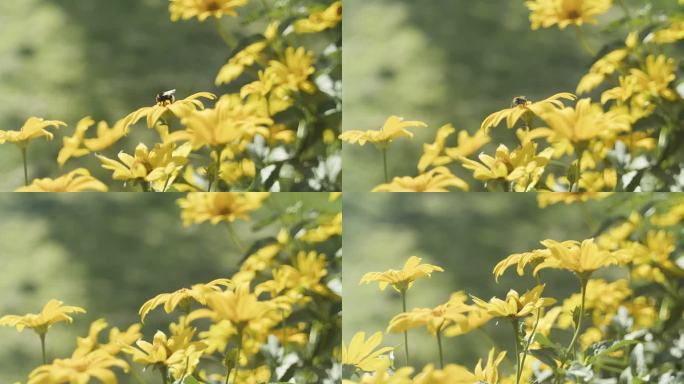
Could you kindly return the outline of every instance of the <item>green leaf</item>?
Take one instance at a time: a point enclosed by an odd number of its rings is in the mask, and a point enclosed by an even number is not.
[[[635,340],[623,340],[619,341],[604,341],[596,343],[592,345],[587,349],[586,354],[589,355],[588,362],[592,363],[604,356],[621,349],[627,346],[632,345],[639,343],[639,341]]]
[[[201,382],[196,379],[192,376],[187,376],[183,379],[182,384],[202,384]]]
[[[557,362],[560,361],[560,355],[558,354],[556,349],[543,347],[539,349],[530,350],[529,353],[543,363],[551,367],[556,367],[558,366]]]

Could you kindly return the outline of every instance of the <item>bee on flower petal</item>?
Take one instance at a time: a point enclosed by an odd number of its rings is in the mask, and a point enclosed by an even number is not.
[[[176,89],[172,89],[167,91],[161,92],[156,95],[156,103],[162,106],[165,106],[171,104],[175,102],[175,97]]]

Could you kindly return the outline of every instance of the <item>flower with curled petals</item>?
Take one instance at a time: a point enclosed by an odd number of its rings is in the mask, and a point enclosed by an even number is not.
[[[469,188],[466,182],[454,175],[445,167],[437,167],[427,172],[414,177],[407,176],[401,177],[395,177],[391,182],[378,185],[371,192],[448,192],[450,187],[458,188],[467,192]]]
[[[519,96],[514,98],[511,107],[492,113],[485,118],[482,123],[480,129],[486,133],[489,128],[498,126],[505,118],[507,128],[513,128],[517,122],[522,118],[526,126],[530,125],[531,117],[538,116],[543,112],[549,109],[563,107],[562,99],[569,100],[575,100],[576,96],[570,93],[563,92],[556,94],[538,102],[533,102],[529,100],[524,96]]]
[[[352,144],[357,143],[363,146],[367,141],[381,147],[386,145],[396,139],[404,136],[412,138],[414,134],[406,128],[427,127],[426,123],[419,121],[405,121],[401,118],[397,116],[390,116],[386,121],[380,130],[371,130],[365,131],[351,130],[344,132],[340,135],[340,139],[348,142]]]
[[[83,313],[87,312],[83,308],[72,306],[64,306],[62,301],[52,299],[44,306],[40,313],[36,314],[27,314],[22,316],[14,315],[7,315],[0,318],[0,326],[9,326],[14,327],[20,332],[29,327],[39,334],[45,334],[50,327],[56,323],[63,322],[72,323],[73,319],[69,314],[76,313]]]
[[[84,168],[79,168],[55,179],[46,178],[34,179],[30,185],[18,188],[16,192],[83,192],[88,191],[107,192],[108,189],[106,185],[92,176],[88,170]]]
[[[545,298],[541,297],[544,287],[543,283],[528,291],[521,295],[517,291],[510,289],[504,300],[494,297],[487,302],[473,296],[473,300],[476,305],[485,310],[493,317],[514,318],[524,318],[534,313],[537,309],[550,306],[554,304],[556,300],[552,298]]]
[[[443,272],[444,270],[439,266],[428,264],[422,264],[422,259],[416,256],[411,256],[405,263],[401,270],[396,270],[392,269],[382,272],[370,272],[365,274],[360,280],[360,284],[367,284],[373,282],[378,282],[380,290],[384,290],[388,285],[392,285],[395,290],[400,291],[409,289],[418,278],[431,277],[432,272]]]
[[[342,347],[342,364],[352,366],[363,371],[374,371],[389,364],[389,358],[386,354],[392,351],[393,347],[382,347],[376,350],[382,341],[383,337],[381,332],[377,332],[365,340],[365,332],[357,332],[352,338],[348,346],[343,340]]]
[[[232,288],[233,284],[229,279],[217,279],[205,284],[196,284],[189,288],[182,288],[174,292],[168,293],[163,293],[158,295],[144,303],[139,310],[139,314],[143,323],[147,314],[159,306],[163,305],[165,313],[170,313],[179,305],[187,314],[190,310],[192,300],[204,305],[206,304],[206,294],[210,292],[220,291],[224,288]]]

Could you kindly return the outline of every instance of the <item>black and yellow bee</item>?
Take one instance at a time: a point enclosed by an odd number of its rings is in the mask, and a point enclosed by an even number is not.
[[[175,89],[167,91],[161,92],[156,95],[156,103],[161,105],[165,105],[174,103],[175,101],[175,95],[176,89]]]
[[[517,96],[513,98],[511,107],[512,106],[513,107],[518,106],[525,105],[530,101],[524,96]]]

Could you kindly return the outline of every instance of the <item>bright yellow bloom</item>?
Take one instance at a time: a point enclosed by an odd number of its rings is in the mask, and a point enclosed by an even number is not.
[[[365,373],[360,377],[360,381],[356,382],[343,379],[341,384],[412,384],[414,383],[411,377],[414,370],[412,367],[403,367],[395,370],[390,369],[391,362],[388,360],[380,364],[376,368],[373,373]]]
[[[475,306],[470,306],[465,319],[457,322],[444,330],[444,335],[448,337],[453,337],[462,335],[468,333],[485,325],[488,321],[492,319],[492,316],[487,313],[487,311]]]
[[[666,212],[659,212],[653,215],[650,219],[650,223],[656,226],[663,227],[669,227],[677,225],[684,220],[684,199],[680,199],[677,203],[670,207],[668,209]]]
[[[547,148],[538,154],[536,152],[537,144],[531,141],[511,152],[504,144],[500,144],[496,151],[495,157],[490,156],[483,153],[479,155],[480,163],[464,157],[459,158],[465,168],[471,170],[475,179],[484,181],[495,180],[501,181],[505,183],[511,183],[512,189],[517,192],[526,192],[534,188],[540,179],[544,172],[545,168],[553,154],[553,148]]]
[[[575,108],[569,107],[564,107],[560,109],[549,110],[542,114],[542,118],[548,125],[553,135],[549,139],[550,142],[556,142],[562,140],[567,140],[573,143],[585,143],[598,138],[612,137],[621,132],[628,132],[631,128],[629,115],[624,110],[616,109],[604,112],[600,104],[592,103],[588,97],[577,102]]]
[[[428,264],[421,264],[422,259],[416,256],[411,256],[405,263],[401,270],[396,270],[392,269],[382,272],[370,272],[365,274],[360,280],[360,284],[366,284],[377,281],[381,290],[384,290],[388,285],[392,285],[393,288],[398,291],[404,291],[410,288],[416,279],[427,277],[431,277],[432,272],[443,272],[444,270],[439,266]]]
[[[87,149],[82,147],[85,134],[89,127],[95,123],[91,117],[85,117],[78,122],[74,132],[74,135],[70,137],[66,136],[63,137],[63,145],[57,157],[57,163],[61,166],[63,166],[67,160],[73,157],[78,158],[86,155],[91,152]]]
[[[215,108],[196,111],[187,115],[181,120],[187,131],[179,131],[171,134],[174,139],[189,141],[194,149],[206,146],[213,149],[223,149],[230,145],[237,147],[228,149],[235,152],[242,151],[248,142],[251,142],[255,135],[259,134],[268,138],[269,131],[266,127],[274,122],[267,116],[264,105],[247,100],[242,100],[238,94],[223,95],[216,104]]]
[[[227,84],[238,78],[243,73],[246,68],[250,67],[261,58],[263,50],[268,46],[266,41],[261,40],[250,44],[234,55],[227,62],[219,71],[215,80],[215,85]]]
[[[631,32],[626,39],[625,43],[626,48],[618,49],[611,51],[596,61],[591,67],[589,71],[579,82],[576,91],[578,94],[587,93],[599,86],[603,82],[607,76],[611,75],[623,67],[625,60],[629,54],[636,46],[638,39],[638,34],[635,32]]]
[[[541,297],[544,287],[543,283],[520,296],[517,291],[510,289],[504,301],[495,297],[486,302],[474,296],[473,300],[476,305],[487,311],[489,315],[496,317],[519,318],[526,317],[534,313],[537,309],[547,307],[554,304],[556,300],[552,298],[545,298]]]
[[[445,167],[437,167],[427,172],[414,177],[407,176],[403,177],[396,177],[389,183],[381,184],[375,187],[371,192],[449,192],[448,188],[453,187],[458,188],[467,192],[469,188],[466,182],[454,175]]]
[[[91,191],[106,192],[108,189],[106,185],[93,177],[87,169],[83,168],[79,168],[55,179],[46,178],[38,179],[34,179],[30,185],[18,188],[16,192],[76,192]]]
[[[144,303],[139,310],[139,314],[143,323],[146,315],[160,305],[164,305],[164,311],[169,314],[179,305],[186,313],[190,311],[192,300],[206,306],[206,295],[211,292],[221,291],[223,287],[232,288],[233,284],[229,279],[217,279],[205,284],[196,284],[189,288],[182,288],[174,292],[168,293],[163,293],[158,295]]]
[[[285,50],[283,62],[273,60],[269,64],[268,70],[273,72],[277,86],[283,85],[289,90],[293,92],[301,91],[309,93],[313,93],[317,87],[308,78],[316,71],[313,65],[315,59],[312,51],[308,51],[302,47],[297,48],[289,47]]]
[[[439,370],[434,368],[432,364],[427,365],[420,374],[415,377],[414,382],[416,384],[499,384],[499,372],[498,367],[505,357],[506,353],[504,350],[495,356],[495,349],[493,348],[489,351],[487,363],[482,367],[483,360],[479,359],[473,372],[462,366],[454,364],[450,364]]]
[[[377,332],[365,340],[365,332],[357,332],[352,338],[348,346],[343,340],[342,347],[342,364],[353,366],[363,371],[373,371],[386,366],[389,361],[389,357],[386,354],[394,349],[390,347],[382,347],[376,350],[382,341],[382,332]]]
[[[661,55],[657,56],[649,55],[646,59],[644,70],[637,68],[631,68],[629,74],[620,78],[620,86],[607,90],[602,94],[601,101],[604,104],[610,100],[616,100],[623,102],[635,96],[641,95],[644,99],[644,102],[649,102],[651,98],[663,98],[669,100],[673,100],[677,97],[675,92],[669,88],[669,84],[676,79],[674,59]]]
[[[171,20],[176,21],[180,19],[185,20],[195,17],[201,22],[210,17],[220,18],[224,15],[231,16],[237,16],[236,8],[242,7],[248,4],[248,0],[171,0],[169,6],[169,10],[171,14]]]
[[[666,44],[673,43],[680,40],[684,39],[684,19],[677,20],[673,20],[672,24],[666,28],[653,32],[653,37],[651,41],[657,44]],[[682,4],[681,0],[679,4]]]
[[[480,129],[486,133],[490,127],[496,127],[505,119],[508,128],[513,128],[518,120],[523,119],[525,125],[529,127],[531,120],[534,115],[538,116],[547,110],[556,108],[560,109],[564,106],[561,99],[571,100],[575,100],[576,96],[570,93],[562,92],[554,95],[546,99],[536,102],[532,102],[522,95],[514,98],[511,107],[493,113],[486,117],[481,125]]]
[[[484,130],[479,130],[470,136],[466,130],[462,130],[458,133],[457,142],[457,146],[452,148],[445,148],[445,154],[453,159],[459,159],[461,156],[466,157],[471,155],[491,141],[491,139]]]
[[[538,205],[542,208],[551,205],[561,203],[569,204],[576,203],[582,203],[591,200],[599,200],[607,197],[612,194],[609,192],[598,192],[594,191],[590,192],[550,192],[542,191],[537,194]]]
[[[250,292],[247,283],[239,286],[234,290],[229,290],[222,292],[210,292],[206,294],[205,299],[209,309],[200,309],[193,312],[190,317],[194,319],[201,318],[210,318],[215,322],[219,322],[222,320],[230,321],[233,325],[239,328],[248,326],[252,323],[258,323],[268,314],[275,309],[273,303],[265,301],[260,301],[256,295]]]
[[[7,142],[15,144],[21,148],[25,148],[29,141],[43,136],[50,140],[53,138],[53,134],[46,129],[50,127],[58,128],[61,126],[66,126],[67,124],[63,122],[55,120],[45,120],[41,118],[34,117],[30,117],[19,130],[14,130],[6,131],[0,130],[0,144]]]
[[[405,121],[401,118],[397,116],[390,116],[386,121],[380,130],[373,130],[363,131],[351,130],[344,132],[339,136],[341,140],[346,141],[353,144],[357,142],[362,145],[368,142],[381,146],[386,145],[395,139],[404,136],[412,138],[414,134],[406,129],[410,127],[427,127],[426,123],[419,121]]]
[[[119,353],[125,348],[130,346],[138,340],[142,336],[140,332],[141,324],[132,324],[126,331],[122,331],[115,327],[111,329],[109,333],[108,342],[103,344],[99,343],[99,335],[108,325],[104,319],[98,319],[92,323],[87,337],[77,339],[77,347],[73,355],[75,357],[84,355],[96,350],[102,350],[113,356]]]
[[[131,180],[147,185],[156,191],[163,191],[172,183],[188,160],[187,157],[191,151],[191,147],[188,143],[176,148],[176,144],[172,142],[162,144],[158,144],[151,150],[143,143],[138,144],[135,150],[134,157],[121,151],[118,155],[119,161],[114,160],[102,155],[96,155],[102,163],[103,168],[113,171],[112,179],[126,181]]]
[[[302,241],[312,243],[323,242],[334,236],[342,236],[342,214],[341,212],[321,223],[319,226],[305,230],[304,234],[298,238]]]
[[[324,10],[311,13],[308,18],[299,20],[294,23],[294,29],[296,33],[316,33],[336,26],[342,19],[342,1],[336,1]]]
[[[43,365],[33,370],[30,374],[27,384],[74,384],[91,383],[93,379],[104,384],[116,384],[117,380],[113,368],[118,367],[128,373],[129,365],[123,360],[115,357],[102,350],[96,350],[87,354],[64,359],[55,359],[53,363],[48,365]]]
[[[455,130],[451,124],[446,124],[438,129],[434,143],[430,144],[423,144],[423,154],[419,160],[417,167],[420,173],[423,173],[430,166],[441,166],[449,163],[453,160],[447,156],[441,156],[444,149],[446,140]]]
[[[63,306],[63,302],[53,299],[45,305],[39,314],[27,314],[22,316],[12,315],[7,315],[0,318],[0,326],[8,326],[15,327],[20,332],[29,327],[39,334],[45,334],[50,327],[57,323],[62,322],[73,323],[73,318],[68,314],[77,313],[83,313],[87,312],[83,308],[72,306]]]
[[[573,241],[558,242],[553,240],[545,240],[541,242],[551,253],[540,264],[536,266],[533,272],[535,275],[541,270],[546,268],[563,269],[573,272],[581,277],[587,277],[595,271],[601,268],[617,264],[618,262],[616,255],[609,251],[600,249],[592,237],[581,242]]]
[[[154,336],[152,343],[142,340],[138,340],[136,344],[138,348],[130,347],[124,348],[124,352],[131,355],[133,361],[148,366],[153,366],[156,368],[167,367],[174,378],[179,379],[184,373],[192,373],[199,362],[199,358],[206,347],[205,343],[192,341],[195,331],[193,327],[188,327],[185,319],[181,318],[179,324],[171,324],[171,336],[167,336],[163,331],[157,331]]]
[[[168,113],[180,118],[182,118],[194,111],[204,109],[204,104],[198,99],[203,98],[213,100],[217,98],[214,94],[207,92],[199,92],[189,96],[184,99],[176,100],[174,98],[171,100],[161,100],[151,107],[143,107],[132,113],[132,115],[136,116],[136,121],[142,117],[146,117],[147,124],[148,128],[152,128],[159,120],[163,118],[163,115]]]
[[[464,314],[470,309],[470,306],[465,304],[467,296],[463,291],[459,291],[452,294],[449,301],[434,308],[416,308],[408,312],[402,313],[392,318],[387,328],[387,332],[401,333],[416,327],[425,326],[429,333],[433,336],[442,331],[452,324],[462,322],[468,320]]]
[[[270,193],[255,192],[251,193],[229,192],[206,193],[202,192],[188,193],[185,198],[178,199],[177,202],[182,210],[181,217],[185,226],[193,224],[199,224],[206,221],[216,224],[223,221],[229,222],[233,222],[237,220],[249,220],[249,213],[261,207],[264,200],[269,197]]]
[[[580,26],[586,23],[597,23],[595,17],[606,12],[611,8],[613,0],[528,0],[525,4],[531,12],[530,16],[531,28],[535,30],[541,27],[547,28],[557,24],[560,29],[563,29],[569,25],[575,25]]]

